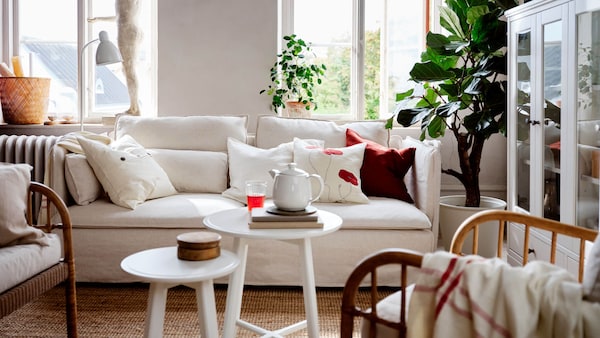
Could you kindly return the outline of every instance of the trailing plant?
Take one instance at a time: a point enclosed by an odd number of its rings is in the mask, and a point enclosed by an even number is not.
[[[506,133],[506,67],[507,25],[503,18],[504,11],[519,4],[516,0],[445,0],[446,6],[440,6],[440,24],[449,33],[445,35],[429,32],[426,38],[426,49],[421,56],[421,62],[415,64],[410,73],[411,80],[417,83],[414,89],[396,95],[398,104],[392,117],[388,120],[387,127],[391,129],[394,119],[404,127],[421,123],[421,139],[442,137],[448,129],[457,141],[460,171],[442,168],[442,172],[458,179],[464,187],[466,195],[465,206],[479,206],[481,194],[479,184],[480,165],[485,141],[495,133]]]
[[[281,53],[277,55],[277,60],[271,68],[270,73],[271,84],[267,88],[260,91],[260,94],[265,93],[272,96],[272,107],[273,111],[277,112],[278,108],[285,108],[285,101],[292,100],[302,103],[307,110],[318,108],[314,98],[314,92],[316,85],[320,85],[326,69],[325,64],[313,64],[315,56],[310,44],[293,34],[282,38],[287,42]]]

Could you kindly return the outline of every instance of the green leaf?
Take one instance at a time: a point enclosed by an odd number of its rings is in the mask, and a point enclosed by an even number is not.
[[[459,18],[450,8],[442,6],[439,7],[440,15],[440,23],[442,27],[448,30],[448,31],[462,39],[465,39],[465,34],[462,29]]]
[[[417,82],[434,81],[440,81],[455,77],[454,76],[454,73],[449,71],[445,70],[437,64],[429,61],[424,63],[416,63],[410,72],[411,79]]]
[[[396,115],[396,119],[398,123],[405,127],[413,125],[421,121],[429,115],[433,108],[405,108],[393,113],[397,114]]]
[[[482,5],[478,6],[470,7],[467,12],[467,24],[468,22],[471,26],[472,25],[482,16],[488,13],[489,13],[489,9],[487,5]]]
[[[454,102],[449,102],[445,104],[440,105],[435,111],[436,115],[442,118],[447,118],[458,112],[460,108],[461,103],[456,101]]]
[[[444,124],[444,119],[438,116],[434,116],[430,121],[427,127],[428,135],[433,138],[437,138],[443,136],[445,132],[446,126],[445,122]]]
[[[414,89],[410,89],[408,90],[400,93],[396,93],[396,97],[395,101],[401,101],[407,98],[409,98],[413,95],[414,91]]]

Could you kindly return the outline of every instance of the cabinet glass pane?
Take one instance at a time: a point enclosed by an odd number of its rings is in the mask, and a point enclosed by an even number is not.
[[[589,228],[598,229],[599,208],[598,199],[600,169],[599,165],[600,161],[600,11],[581,13],[577,18],[578,74],[577,97],[578,158],[578,170],[580,177],[578,191],[577,216],[577,224]]]
[[[530,196],[529,192],[530,186],[530,129],[529,125],[531,108],[530,102],[531,86],[531,74],[530,70],[531,62],[531,32],[518,33],[517,78],[517,89],[518,93],[517,100],[517,148],[518,156],[516,172],[517,192],[517,205],[525,210],[529,210],[529,204]]]
[[[562,92],[561,83],[562,25],[562,21],[557,21],[544,25],[543,30],[544,41],[543,62],[544,94],[544,150],[543,154],[544,166],[543,205],[544,217],[560,221],[560,134],[561,101]]]

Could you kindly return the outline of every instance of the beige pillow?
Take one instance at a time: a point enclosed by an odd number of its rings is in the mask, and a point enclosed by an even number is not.
[[[158,149],[148,149],[148,151],[159,165],[164,169],[173,185],[178,192],[207,193],[221,193],[227,189],[227,174],[228,166],[227,155],[225,152],[186,150]]]
[[[81,205],[86,205],[94,201],[103,195],[104,193],[102,186],[96,177],[84,154],[68,153],[65,158],[65,179],[67,187],[76,204]]]
[[[176,191],[165,172],[147,152],[144,148],[137,143],[131,136],[125,135],[108,146],[99,142],[79,137],[78,140],[85,153],[88,162],[93,169],[96,176],[113,203],[127,208],[134,209],[146,200],[175,194]]]
[[[600,236],[597,236],[588,257],[587,256],[586,263],[584,273],[584,277],[582,283],[585,298],[590,301],[596,302],[600,302]]]
[[[28,199],[28,193],[32,167],[27,164],[2,164],[0,167],[0,246],[5,246],[21,244],[30,244],[35,243],[46,246],[48,245],[48,239],[43,231],[31,227],[27,224],[26,215]]]
[[[285,170],[287,166],[293,160],[293,142],[285,143],[273,148],[267,149],[257,148],[229,137],[228,144],[230,188],[223,192],[223,195],[246,204],[245,185],[246,180],[259,180],[267,182],[267,189],[266,198],[272,198],[273,179],[269,173],[271,169]],[[323,142],[316,140],[307,140],[307,144],[312,144],[316,146],[322,146]]]
[[[346,202],[363,203],[368,203],[369,201],[366,195],[362,192],[361,187],[360,171],[363,161],[366,144],[362,143],[347,147],[335,148],[321,148],[310,145],[302,140],[295,139],[294,144],[294,162],[296,162],[299,168],[304,170],[311,174],[316,174],[320,175],[324,182],[324,190],[317,202],[337,202],[342,203]],[[313,182],[312,191],[318,191],[318,183]]]

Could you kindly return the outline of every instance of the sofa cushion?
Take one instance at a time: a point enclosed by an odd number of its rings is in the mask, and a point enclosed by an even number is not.
[[[205,192],[220,193],[227,189],[227,175],[228,165],[227,154],[223,152],[208,151],[188,150],[154,149],[147,149],[157,163],[161,166],[168,176],[170,181],[178,192]]]
[[[30,178],[32,167],[27,164],[0,164],[0,247],[19,244],[29,244],[34,243],[42,245],[48,245],[48,237],[40,230],[29,226],[27,222],[26,216]]]
[[[309,119],[286,118],[269,115],[258,116],[256,135],[256,146],[260,148],[271,148],[283,143],[293,141],[294,137],[305,139],[315,139],[324,140],[326,148],[346,147],[346,140],[345,129],[350,128],[356,131],[365,138],[386,146],[388,145],[389,137],[389,131],[385,127],[385,122],[381,121],[367,121],[353,122],[342,125],[339,125],[332,121],[315,120]]]
[[[267,181],[267,187],[266,198],[272,198],[273,180],[268,171],[272,169],[284,170],[289,162],[293,162],[293,142],[284,143],[269,149],[263,149],[254,147],[231,138],[228,141],[230,188],[223,192],[224,196],[234,199],[242,203],[246,203],[245,182],[249,180]],[[307,144],[318,146],[322,146],[324,142],[317,140],[306,140]]]
[[[124,135],[130,135],[144,147],[151,148],[216,151],[225,152],[227,148],[227,138],[231,137],[246,143],[247,133],[247,116],[203,116],[169,117],[150,118],[124,115],[118,119],[115,128],[115,138],[119,139]]]
[[[354,145],[349,147],[333,148],[321,148],[311,145],[300,139],[295,139],[294,144],[294,162],[296,162],[299,168],[304,170],[310,174],[317,174],[323,179],[324,183],[323,191],[318,200],[320,202],[337,202],[342,203],[346,202],[363,203],[368,203],[368,199],[364,194],[361,189],[360,169],[362,165],[365,148],[364,143]],[[319,190],[318,182],[311,180],[312,191],[315,192]]]
[[[202,220],[206,215],[223,210],[243,207],[243,204],[219,194],[209,193],[180,193],[177,194],[147,201],[132,210],[120,207],[112,203],[106,198],[101,198],[86,206],[72,205],[69,210],[74,228],[136,228],[155,229],[159,228],[176,229],[182,228],[197,229],[203,227]],[[145,235],[151,236],[151,231],[147,233],[141,231],[139,240],[143,241]],[[176,238],[173,236],[173,245],[176,245]]]
[[[62,248],[60,238],[57,234],[46,234],[47,245],[41,246],[36,244],[18,245],[0,248],[0,271],[2,271],[2,278],[0,278],[0,293],[30,278],[34,275],[58,263],[61,258],[61,252]]]
[[[104,194],[102,186],[96,177],[91,166],[89,164],[84,154],[70,153],[65,156],[65,179],[69,192],[77,204],[82,205],[86,205],[92,202]]]
[[[147,152],[144,148],[137,143],[131,136],[125,135],[108,146],[102,143],[80,137],[78,140],[86,155],[88,161],[93,169],[96,176],[109,196],[112,202],[123,207],[133,209],[146,200],[175,194],[176,192],[165,172]]]
[[[414,230],[419,229],[431,229],[432,223],[426,215],[412,204],[396,199],[381,197],[369,197],[369,203],[365,204],[324,203],[318,202],[313,204],[316,208],[328,211],[340,215],[343,219],[342,229],[399,229],[397,230],[409,229]]]
[[[346,129],[346,142],[348,146],[362,143],[366,144],[365,154],[360,172],[362,188],[363,192],[368,196],[376,196],[396,198],[411,203],[415,203],[408,192],[403,178],[414,163],[415,148],[395,149],[386,147],[369,140],[362,138],[358,133],[351,129]]]

